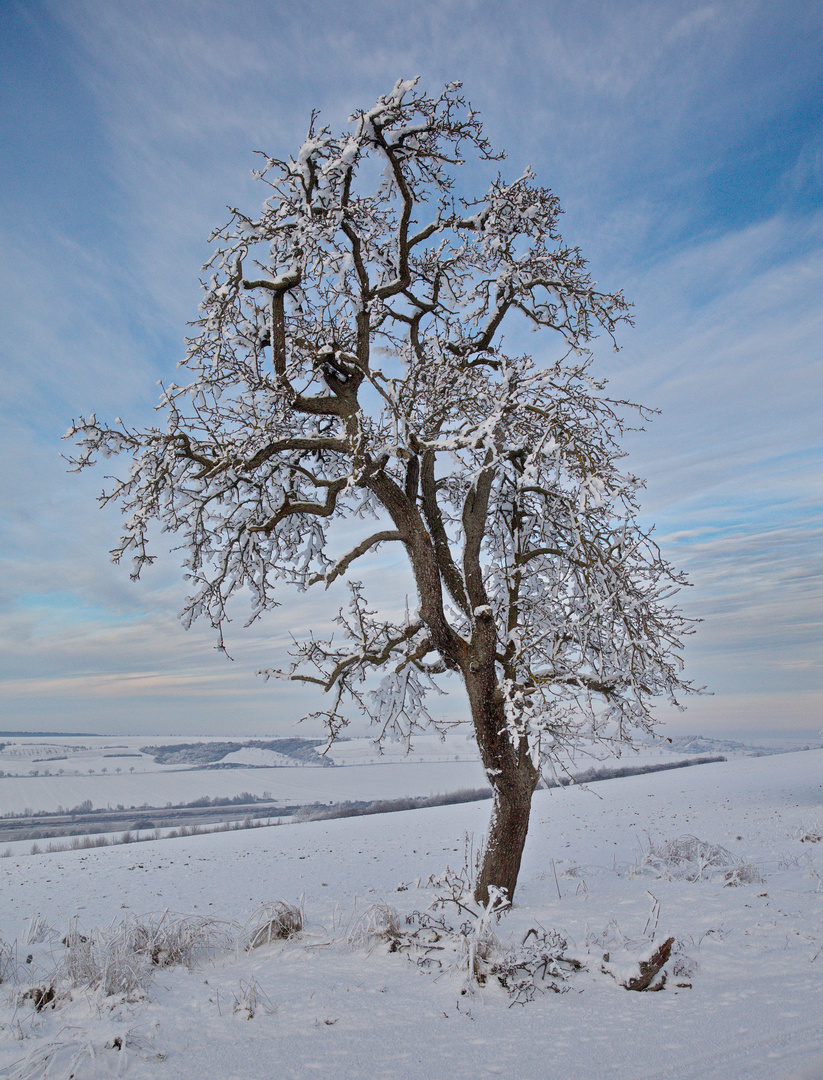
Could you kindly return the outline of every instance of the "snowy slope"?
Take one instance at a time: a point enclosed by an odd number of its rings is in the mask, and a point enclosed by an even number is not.
[[[180,764],[158,764],[150,754],[139,752],[148,742],[185,743],[185,739],[148,740],[144,737],[21,737],[0,739],[0,815],[30,811],[52,813],[90,801],[95,809],[110,807],[158,807],[189,802],[204,797],[235,797],[246,791],[261,798],[264,794],[282,804],[429,796],[487,785],[475,745],[467,740],[465,728],[459,727],[443,742],[435,735],[417,735],[408,754],[404,743],[387,743],[380,754],[371,738],[342,739],[331,747],[326,758],[338,767],[312,770],[272,750],[249,746],[221,757],[218,768]],[[738,757],[753,753],[754,746],[727,740],[678,738],[626,751],[617,759],[603,749],[597,757],[583,754],[564,762],[559,774],[693,760],[696,753]],[[226,742],[217,737],[202,742]]]
[[[822,1076],[823,885],[823,801],[823,750],[762,758],[749,758],[538,793],[515,907],[495,929],[500,941],[518,944],[530,928],[557,929],[568,941],[568,952],[588,965],[554,992],[517,1006],[495,980],[464,995],[465,974],[447,964],[441,973],[425,973],[409,952],[346,944],[347,927],[374,901],[386,901],[402,914],[426,910],[441,890],[426,884],[430,876],[462,865],[466,833],[478,840],[487,823],[488,802],[373,817],[317,822],[57,854],[0,859],[0,937],[34,958],[21,975],[43,979],[65,951],[59,940],[73,918],[85,933],[132,915],[170,911],[245,922],[263,900],[303,901],[307,926],[302,936],[245,953],[219,951],[193,968],[158,968],[145,1000],[105,999],[87,988],[39,1012],[18,1000],[26,982],[0,986],[0,1072],[15,1077],[57,1075],[244,1080],[330,1075],[339,1078],[467,1079],[497,1074],[527,1080],[552,1076],[644,1080],[759,1080]],[[676,938],[668,983],[660,993],[629,992],[601,970],[607,951],[612,964],[647,947],[653,932],[655,942]],[[705,867],[701,880],[678,879],[678,868],[649,858],[649,847],[687,834],[734,853],[731,868]],[[37,913],[55,933],[27,947],[23,943],[29,919]],[[751,883],[730,888],[725,877],[742,867]],[[248,1020],[248,1000],[256,998],[255,1016]]]

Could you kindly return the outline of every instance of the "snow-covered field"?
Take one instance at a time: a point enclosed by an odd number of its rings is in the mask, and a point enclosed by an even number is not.
[[[294,763],[284,766],[281,754],[249,748],[228,755],[220,761],[236,767],[216,769],[157,764],[151,755],[139,752],[141,747],[161,744],[227,741],[223,739],[120,737],[21,737],[0,739],[0,814],[21,814],[24,810],[54,812],[90,800],[94,808],[159,806],[188,802],[203,797],[233,797],[245,791],[259,797],[266,793],[280,804],[287,804],[425,796],[487,785],[475,748],[462,736],[443,745],[435,736],[424,736],[415,741],[414,753],[406,757],[403,746],[393,745],[379,758],[372,741],[364,738],[336,743],[328,755],[338,768],[309,767]]]
[[[225,755],[218,769],[181,764],[159,764],[143,748],[171,744],[244,742],[244,736],[191,738],[118,736],[0,737],[0,815],[67,810],[89,800],[94,809],[158,807],[189,802],[203,797],[232,798],[244,792],[267,797],[282,805],[430,796],[487,786],[475,745],[467,739],[464,728],[456,728],[442,741],[434,734],[416,736],[410,754],[403,744],[388,743],[380,754],[370,738],[343,739],[333,745],[326,756],[335,768],[308,767],[269,750],[249,746]],[[737,756],[751,752],[753,744],[707,739],[680,738],[625,752],[619,760],[608,755],[601,761],[583,755],[567,765],[572,773],[597,767],[633,766],[689,760],[697,753]]]
[[[559,932],[568,944],[555,950],[586,965],[548,978],[562,993],[551,992],[538,973],[534,1000],[518,1005],[490,970],[484,986],[470,980],[459,948],[477,944],[472,914],[440,910],[456,934],[419,930],[433,902],[449,890],[428,881],[463,866],[466,833],[478,843],[486,825],[489,802],[351,819],[323,821],[90,850],[0,859],[0,936],[10,948],[0,955],[0,1074],[14,1078],[127,1076],[132,1078],[249,1080],[327,1075],[339,1080],[483,1077],[660,1080],[763,1080],[823,1077],[823,838],[823,749],[713,764],[538,792],[515,907],[492,928],[501,946],[485,950],[487,970],[533,930]],[[198,929],[197,919],[212,919],[212,951],[192,964],[150,967],[147,956],[129,953],[147,989],[108,996],[76,972],[78,956],[110,939],[116,924]],[[241,946],[263,902],[303,903],[306,925],[301,935],[247,952]],[[617,980],[630,976],[633,961],[674,937],[666,984],[660,993],[625,990]],[[387,940],[351,933],[385,919],[385,903],[401,916],[393,952]],[[686,836],[700,839],[702,862],[677,862],[663,844]],[[27,989],[53,987],[56,997],[38,1011]],[[64,973],[69,952],[75,961],[74,986]]]

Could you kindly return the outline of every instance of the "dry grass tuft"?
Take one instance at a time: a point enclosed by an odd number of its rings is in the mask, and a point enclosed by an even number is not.
[[[732,886],[763,882],[762,876],[754,864],[744,862],[727,849],[719,845],[714,845],[691,835],[684,835],[658,844],[649,840],[648,849],[643,853],[635,872],[641,874],[648,874],[667,880],[693,881],[722,879],[726,885]]]
[[[64,937],[65,953],[59,969],[60,976],[72,987],[83,986],[98,990],[105,996],[122,995],[131,998],[144,994],[152,980],[155,968],[182,965],[191,968],[202,958],[219,949],[232,948],[234,936],[227,925],[218,920],[201,917],[172,917],[167,911],[141,920],[131,916],[117,924],[85,934],[80,933],[75,924]]]
[[[404,936],[400,915],[394,908],[384,902],[378,902],[369,906],[356,918],[353,914],[346,936],[347,944],[353,948],[369,948],[381,942],[388,943],[390,951],[396,951]]]
[[[294,937],[303,930],[304,918],[302,907],[297,907],[284,901],[264,903],[250,921],[254,928],[249,932],[247,949],[251,950],[278,940],[284,940]]]

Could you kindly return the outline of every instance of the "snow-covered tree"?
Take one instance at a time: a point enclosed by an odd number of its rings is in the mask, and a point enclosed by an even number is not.
[[[81,418],[68,433],[79,442],[77,469],[117,453],[132,457],[131,469],[101,499],[120,503],[127,522],[114,556],[133,555],[135,577],[149,560],[146,531],[153,520],[181,536],[192,593],[183,612],[186,624],[203,615],[221,632],[230,598],[242,590],[251,597],[251,621],[280,602],[286,583],[305,590],[348,577],[351,596],[330,641],[313,635],[296,644],[286,678],[315,684],[329,696],[323,715],[332,740],[359,708],[378,725],[378,738],[409,734],[433,721],[425,706],[426,693],[451,673],[463,682],[480,755],[494,793],[494,809],[476,896],[485,903],[491,885],[513,896],[542,760],[587,740],[627,740],[652,726],[651,700],[684,691],[679,651],[689,625],[670,600],[682,583],[637,520],[638,478],[620,471],[623,413],[643,411],[605,396],[605,384],[591,376],[588,344],[599,328],[611,336],[628,311],[622,295],[598,292],[579,250],[561,242],[558,200],[527,171],[509,183],[498,175],[477,199],[461,194],[455,181],[467,152],[498,161],[456,82],[432,98],[407,81],[352,118],[349,132],[338,136],[312,118],[307,140],[293,159],[266,158],[260,177],[269,193],[259,217],[232,210],[229,223],[214,233],[215,251],[187,358],[188,382],[163,390],[164,427],[142,431]],[[380,614],[370,604],[357,568],[381,545],[397,545],[408,557],[417,597]],[[512,354],[503,347],[502,329],[519,321],[543,333],[537,356]],[[342,523],[363,531],[345,552],[338,547]]]

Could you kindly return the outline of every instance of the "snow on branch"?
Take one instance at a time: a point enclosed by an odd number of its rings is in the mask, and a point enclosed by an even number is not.
[[[354,583],[350,607],[338,616],[338,640],[322,641],[310,633],[295,643],[292,666],[279,675],[318,688],[332,703],[319,711],[334,738],[354,708],[374,718],[381,736],[431,722],[424,699],[444,671],[463,681],[489,776],[504,775],[508,761],[537,758],[569,740],[621,738],[653,726],[653,699],[676,700],[691,687],[681,677],[682,643],[693,627],[672,599],[685,584],[637,521],[640,480],[623,470],[620,438],[631,422],[640,427],[651,411],[611,399],[594,371],[591,350],[598,331],[612,337],[631,312],[621,292],[599,291],[580,252],[559,235],[559,201],[527,168],[511,182],[497,173],[475,199],[459,187],[460,167],[470,153],[484,162],[499,162],[458,82],[431,96],[413,79],[401,81],[337,135],[312,116],[306,140],[292,157],[265,157],[258,175],[267,195],[258,215],[237,211],[213,235],[213,256],[204,271],[202,303],[183,364],[188,382],[163,389],[160,406],[166,426],[139,431],[89,418],[75,422],[68,435],[79,444],[74,469],[120,455],[130,463],[122,475],[110,479],[101,500],[121,506],[125,529],[113,557],[132,556],[135,576],[150,562],[148,531],[155,522],[178,537],[190,590],[183,621],[207,618],[221,635],[233,599],[246,597],[252,622],[281,603],[284,587],[330,587],[385,543],[401,541],[417,591],[416,615],[402,620],[370,610],[363,585]],[[502,334],[517,319],[544,333],[536,357],[508,355]]]

